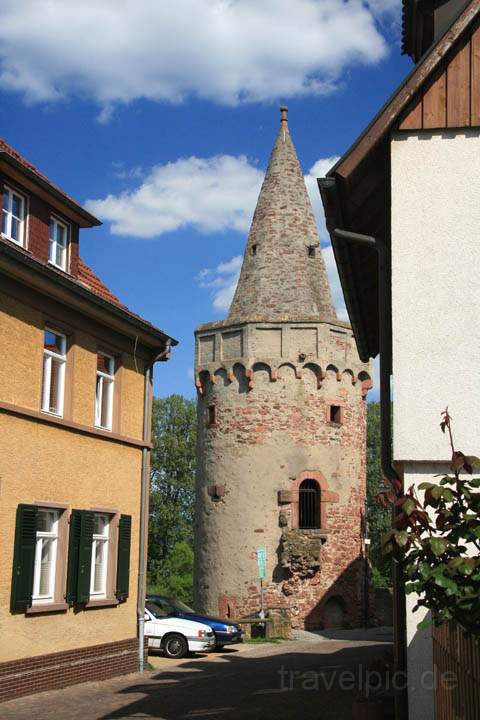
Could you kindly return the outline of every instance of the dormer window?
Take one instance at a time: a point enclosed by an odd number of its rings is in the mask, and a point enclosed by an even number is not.
[[[54,217],[50,218],[50,233],[49,256],[49,262],[59,268],[65,271],[67,270],[68,240],[68,226]]]
[[[25,198],[17,192],[6,186],[3,188],[2,207],[2,236],[20,245],[24,245],[25,206]]]

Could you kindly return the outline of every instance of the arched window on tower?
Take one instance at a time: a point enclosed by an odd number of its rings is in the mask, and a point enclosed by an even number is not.
[[[319,484],[313,479],[304,479],[299,488],[299,528],[304,529],[316,529],[320,528],[320,503],[321,499],[320,494],[321,492]]]

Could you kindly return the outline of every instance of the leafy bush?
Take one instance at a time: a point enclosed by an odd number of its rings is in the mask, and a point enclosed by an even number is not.
[[[474,468],[480,468],[480,461],[477,457],[467,456],[455,449],[452,436],[451,419],[447,409],[442,414],[441,430],[448,433],[452,453],[451,468],[452,475],[442,475],[437,483],[423,482],[417,488],[425,491],[422,503],[413,485],[406,493],[397,494],[392,490],[377,496],[381,506],[386,507],[393,502],[398,510],[394,528],[382,537],[384,553],[402,564],[408,593],[416,592],[420,597],[414,611],[422,606],[430,611],[431,617],[420,623],[419,628],[452,620],[460,624],[471,634],[480,635],[480,494],[480,478],[471,477]]]

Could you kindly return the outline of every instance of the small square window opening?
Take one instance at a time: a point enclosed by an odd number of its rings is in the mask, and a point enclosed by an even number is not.
[[[250,249],[250,252],[252,256],[255,256],[257,253],[257,244],[253,244]]]
[[[329,422],[336,424],[341,424],[342,422],[342,416],[341,407],[336,405],[331,405],[329,408]]]
[[[316,248],[313,246],[309,246],[308,249],[308,257],[313,258],[316,256]]]
[[[215,405],[209,405],[208,408],[208,426],[210,427],[215,426],[216,422],[216,409]]]

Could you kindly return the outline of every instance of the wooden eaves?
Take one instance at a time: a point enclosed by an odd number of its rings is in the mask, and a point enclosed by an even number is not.
[[[453,53],[463,37],[480,16],[480,0],[471,0],[467,7],[457,16],[441,38],[431,47],[361,135],[324,178],[318,180],[326,217],[327,226],[331,239],[346,303],[360,356],[363,362],[379,354],[378,303],[378,260],[376,251],[372,248],[337,240],[334,230],[341,229],[379,238],[389,246],[391,233],[390,162],[390,147],[391,133],[397,129],[416,101],[424,86],[428,84],[448,56]]]

